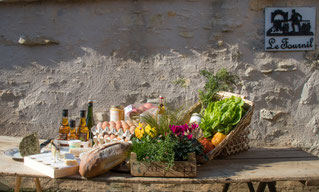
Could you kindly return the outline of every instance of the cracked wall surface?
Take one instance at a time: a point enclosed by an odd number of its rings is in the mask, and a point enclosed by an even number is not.
[[[197,101],[197,90],[203,87],[204,79],[199,75],[199,71],[204,69],[216,72],[223,67],[240,76],[239,86],[233,92],[245,95],[256,104],[255,112],[250,126],[251,130],[250,136],[252,145],[298,146],[318,155],[319,137],[319,71],[319,51],[297,52],[264,52],[264,8],[268,6],[314,6],[319,10],[319,2],[315,0],[292,1],[278,0],[158,0],[146,1],[116,0],[104,1],[52,1],[0,3],[0,107],[0,129],[2,135],[22,136],[35,131],[43,138],[56,137],[62,109],[68,108],[72,117],[78,117],[80,109],[86,109],[87,99],[95,100],[94,112],[108,111],[111,105],[125,105],[164,95],[171,106]],[[186,86],[180,87],[172,83],[178,79],[185,79]],[[318,33],[315,44],[318,44]]]

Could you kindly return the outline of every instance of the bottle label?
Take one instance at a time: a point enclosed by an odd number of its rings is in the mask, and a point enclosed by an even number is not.
[[[87,141],[87,133],[79,133],[79,140],[83,141]]]
[[[59,133],[59,139],[62,140],[67,140],[67,136],[69,136],[65,133]]]

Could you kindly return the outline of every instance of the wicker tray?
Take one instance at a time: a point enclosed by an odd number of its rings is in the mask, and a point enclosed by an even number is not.
[[[246,128],[250,123],[252,115],[254,110],[254,106],[253,102],[245,99],[244,96],[232,93],[226,92],[221,92],[217,93],[217,99],[220,100],[226,98],[228,98],[232,96],[241,97],[245,103],[244,106],[245,110],[247,111],[245,115],[243,116],[241,120],[236,126],[226,137],[220,144],[207,154],[208,158],[211,160],[217,157],[222,158],[241,152],[249,149],[249,141],[248,136],[249,132]],[[189,110],[185,118],[189,118],[192,113],[200,110],[201,106],[201,102],[198,102],[192,106]]]

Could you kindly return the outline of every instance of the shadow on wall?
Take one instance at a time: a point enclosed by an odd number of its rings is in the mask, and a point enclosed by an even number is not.
[[[198,1],[136,1],[126,0],[114,1],[99,1],[89,2],[85,1],[75,2],[52,2],[46,1],[42,2],[2,4],[0,8],[0,26],[6,26],[1,28],[0,41],[0,49],[2,56],[0,63],[1,68],[11,69],[15,66],[27,66],[33,62],[46,66],[54,66],[62,61],[67,62],[87,54],[83,49],[88,47],[103,56],[115,56],[126,60],[131,59],[135,61],[139,61],[146,58],[150,58],[157,54],[168,54],[176,51],[182,56],[192,55],[192,49],[201,52],[216,45],[216,41],[212,36],[213,27],[211,21],[214,15],[213,10],[222,4],[221,0],[214,2],[206,1],[202,2]],[[31,39],[31,43],[39,38],[49,39],[59,44],[41,45],[22,45],[17,42],[22,35]]]
[[[124,60],[132,60],[138,62],[142,60],[152,58],[158,54],[166,55],[173,54],[181,57],[192,56],[196,52],[201,53],[213,48],[223,48],[223,44],[217,44],[218,40],[222,39],[232,44],[240,44],[245,51],[254,47],[263,51],[263,33],[262,35],[264,17],[262,11],[256,12],[251,12],[248,18],[249,6],[249,0],[229,3],[222,0],[204,1],[192,1],[188,0],[180,1],[159,0],[149,1],[116,0],[106,1],[66,1],[58,2],[44,1],[29,3],[21,3],[1,4],[0,11],[0,26],[6,26],[1,29],[0,38],[0,49],[2,56],[0,67],[9,69],[15,66],[27,66],[34,62],[46,66],[54,66],[61,62],[68,62],[89,53],[84,49],[88,48],[102,56],[115,56]],[[31,46],[18,44],[18,40],[22,35],[33,39],[38,37],[60,42],[57,44]],[[252,54],[249,50],[244,61],[254,63]],[[251,38],[249,34],[258,34],[258,38]],[[281,58],[282,55],[274,54],[271,56]],[[261,26],[256,29],[256,22]]]

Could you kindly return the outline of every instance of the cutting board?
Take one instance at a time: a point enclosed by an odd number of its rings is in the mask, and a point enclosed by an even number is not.
[[[51,153],[42,153],[44,154],[40,154],[32,155],[24,157],[24,165],[33,169],[52,178],[59,178],[72,175],[77,174],[79,169],[79,166],[71,166],[65,165],[64,159],[58,160],[54,163]],[[61,152],[61,155],[63,155],[63,152]],[[78,159],[78,163],[80,163],[79,161]]]

